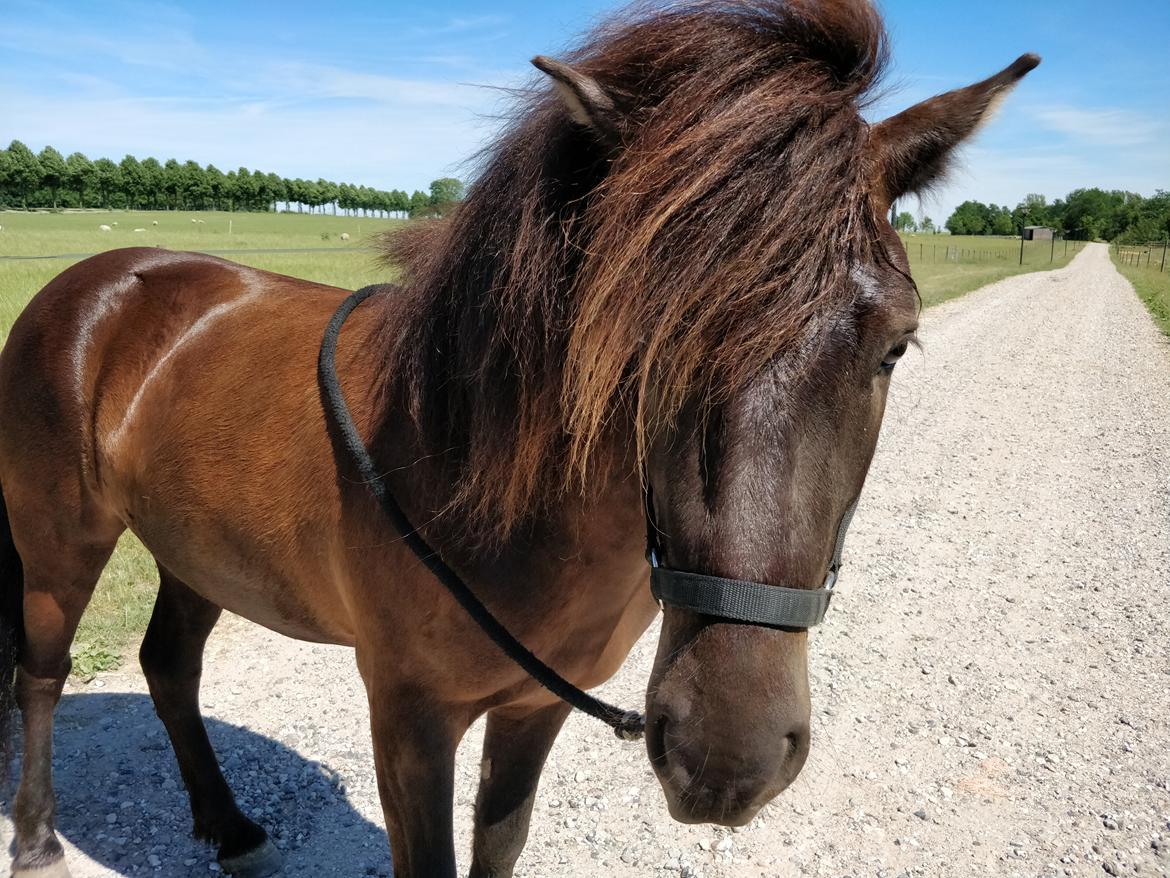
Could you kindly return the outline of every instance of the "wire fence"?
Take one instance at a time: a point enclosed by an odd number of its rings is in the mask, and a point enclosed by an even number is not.
[[[1167,261],[1167,252],[1170,247],[1170,243],[1164,241],[1140,245],[1126,245],[1114,244],[1114,249],[1121,263],[1135,267],[1144,267],[1161,273],[1166,271]]]
[[[984,243],[974,244],[969,240],[953,244],[946,241],[944,236],[937,236],[943,239],[939,242],[918,240],[911,238],[903,240],[908,256],[919,263],[992,263],[1028,265],[1050,263],[1076,252],[1084,246],[1084,241],[1071,241],[1060,237],[1044,240],[1028,240],[1022,241],[1018,238],[990,238]]]

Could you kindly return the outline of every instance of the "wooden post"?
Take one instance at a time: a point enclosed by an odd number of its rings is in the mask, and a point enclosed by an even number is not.
[[[1164,242],[1160,269],[1160,273],[1165,270],[1166,258],[1168,243]]]
[[[1021,230],[1020,243],[1020,248],[1019,265],[1023,266],[1024,258],[1024,244],[1025,240],[1023,227]]]
[[[1054,261],[1055,236],[1054,234],[1051,240],[1050,257],[1050,263]]]

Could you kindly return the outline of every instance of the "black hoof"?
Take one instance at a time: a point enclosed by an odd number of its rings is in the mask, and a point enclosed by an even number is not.
[[[250,851],[231,857],[219,857],[218,861],[223,873],[241,878],[267,878],[278,873],[281,869],[283,862],[283,856],[270,840],[266,839],[262,844]]]

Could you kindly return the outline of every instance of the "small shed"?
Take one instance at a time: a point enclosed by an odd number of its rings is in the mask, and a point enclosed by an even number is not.
[[[1025,226],[1023,236],[1024,240],[1051,240],[1054,235],[1053,229],[1048,227],[1038,226]]]

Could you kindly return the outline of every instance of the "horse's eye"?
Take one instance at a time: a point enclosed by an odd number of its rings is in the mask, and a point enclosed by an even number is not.
[[[899,360],[905,353],[908,347],[908,341],[904,340],[889,351],[884,358],[880,367],[881,371],[887,373],[891,372]]]

